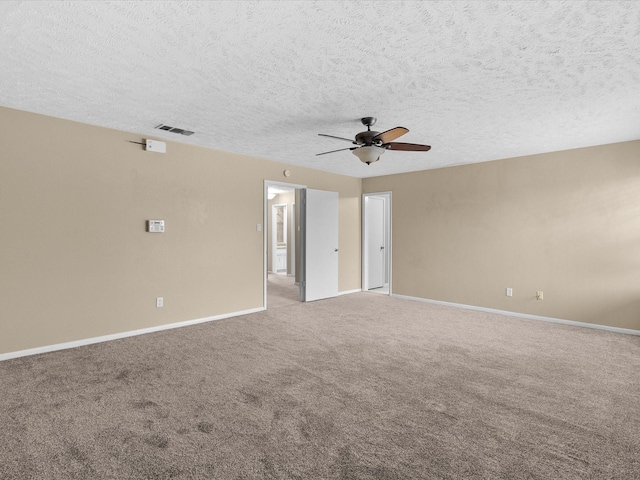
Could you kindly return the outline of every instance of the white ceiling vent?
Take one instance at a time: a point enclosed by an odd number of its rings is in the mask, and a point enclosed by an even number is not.
[[[189,131],[181,128],[173,127],[164,124],[160,124],[155,127],[157,129],[168,131],[174,133],[181,134],[187,136],[193,135],[194,133],[193,131]]]

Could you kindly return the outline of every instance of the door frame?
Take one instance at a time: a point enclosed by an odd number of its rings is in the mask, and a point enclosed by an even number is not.
[[[301,189],[306,191],[307,185],[294,184],[278,181],[264,180],[263,189],[263,223],[262,221],[263,238],[263,308],[267,310],[267,287],[268,275],[267,246],[268,240],[267,236],[268,210],[268,186],[291,188],[295,190]],[[300,263],[304,266],[304,259],[301,255]]]
[[[362,225],[361,236],[362,240],[361,249],[361,266],[362,264],[361,277],[362,291],[368,291],[368,272],[367,249],[366,226],[366,215],[367,197],[385,197],[385,216],[387,216],[387,221],[384,222],[385,226],[385,236],[386,240],[385,251],[385,256],[386,268],[388,268],[389,288],[388,295],[392,296],[392,216],[392,191],[385,191],[383,192],[376,192],[366,193],[362,195]]]
[[[297,265],[296,264],[296,246],[295,237],[297,227],[296,216],[296,208],[295,197],[293,202],[290,214],[290,220],[289,224],[293,235],[290,248],[288,247],[287,274],[287,275],[295,278]]]

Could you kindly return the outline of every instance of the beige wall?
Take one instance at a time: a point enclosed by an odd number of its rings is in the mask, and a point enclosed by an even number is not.
[[[583,322],[640,330],[640,141],[631,142],[369,179],[363,181],[363,192],[392,191],[393,251],[393,293],[404,295]],[[513,298],[505,297],[505,287],[513,287]],[[544,300],[536,301],[535,296],[537,290],[544,291]]]
[[[341,291],[360,288],[360,208],[361,180],[168,141],[166,155],[151,153],[128,141],[142,141],[141,136],[8,109],[0,107],[0,354],[256,308],[263,306],[263,232],[256,232],[256,224],[263,223],[263,180],[284,180],[282,172],[286,167],[293,173],[286,181],[340,193],[340,246],[339,287]],[[144,232],[146,219],[165,219],[166,234],[152,234]],[[155,309],[155,297],[164,296],[165,308]]]
[[[340,291],[360,289],[360,205],[362,192],[393,191],[393,293],[451,302],[640,330],[640,141],[442,169],[362,180],[168,141],[166,154],[154,154],[128,141],[142,141],[140,136],[0,107],[0,354],[256,308],[263,306],[263,232],[256,232],[256,224],[263,223],[263,180],[281,181],[339,192]],[[167,231],[163,234],[145,233],[146,219],[165,219]],[[165,308],[155,309],[155,297],[164,296]],[[535,290],[544,290],[545,300],[535,301]],[[506,286],[515,289],[513,298],[504,296]],[[293,173],[288,179],[281,174],[286,167]]]

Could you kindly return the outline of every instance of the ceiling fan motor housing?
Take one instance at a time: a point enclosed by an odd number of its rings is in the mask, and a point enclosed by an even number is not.
[[[379,134],[379,132],[371,131],[363,131],[365,132],[358,133],[355,138],[355,142],[354,143],[367,146],[375,145],[379,145],[383,142],[379,141],[374,143],[373,138]]]

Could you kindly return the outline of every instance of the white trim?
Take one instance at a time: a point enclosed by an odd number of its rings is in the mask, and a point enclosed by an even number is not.
[[[61,350],[120,339],[139,335],[188,326],[239,316],[260,312],[265,310],[264,306],[257,308],[225,314],[203,318],[168,324],[130,331],[79,340],[18,351],[0,354],[0,361]]]
[[[338,292],[338,296],[346,295],[356,293],[362,293],[362,289],[354,289],[352,290],[344,291],[340,291]]]
[[[527,319],[574,326],[608,331],[616,333],[635,335],[640,336],[640,330],[629,329],[617,327],[575,321],[535,315],[501,310],[462,304],[448,302],[417,297],[396,294],[392,294],[392,297],[428,303],[438,304],[448,306],[491,313]]]

